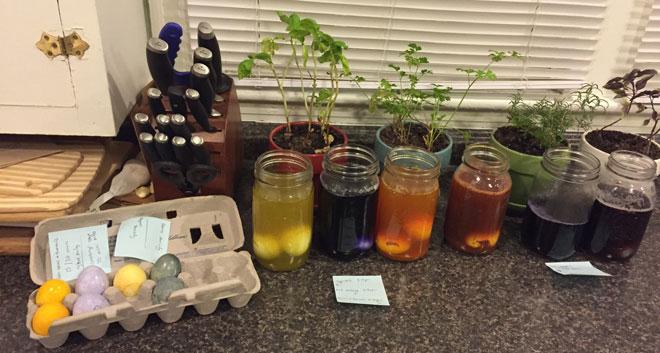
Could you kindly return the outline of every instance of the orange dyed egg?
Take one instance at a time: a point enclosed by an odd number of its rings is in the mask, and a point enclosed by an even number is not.
[[[406,237],[402,236],[382,235],[376,235],[376,244],[379,250],[387,254],[395,255],[404,253],[410,249],[411,243],[410,239]]]
[[[413,238],[423,241],[429,239],[431,235],[433,223],[433,217],[417,217],[409,220],[403,224],[403,231],[408,235]]]

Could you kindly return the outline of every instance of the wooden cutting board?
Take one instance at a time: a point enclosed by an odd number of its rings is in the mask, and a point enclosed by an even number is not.
[[[37,196],[51,191],[67,179],[80,165],[83,159],[82,153],[75,151],[65,151],[19,163],[0,169],[0,195],[23,196]]]
[[[76,204],[82,197],[97,173],[104,156],[104,146],[95,144],[90,144],[86,145],[62,145],[63,152],[79,152],[82,156],[82,160],[78,167],[60,184],[50,191],[34,196],[26,196],[0,195],[0,213],[39,212],[57,211],[67,209]]]

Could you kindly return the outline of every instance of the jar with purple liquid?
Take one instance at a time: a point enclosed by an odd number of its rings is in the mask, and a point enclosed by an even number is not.
[[[598,159],[590,153],[571,150],[566,148],[553,148],[545,152],[541,163],[542,167],[535,177],[528,201],[526,213],[522,229],[522,241],[529,248],[549,258],[556,260],[563,260],[573,255],[589,218],[590,210],[595,198],[595,190],[599,175],[600,163]]]
[[[373,246],[376,209],[376,194],[379,184],[379,163],[375,153],[370,149],[359,145],[349,144],[333,147],[326,153],[323,163],[323,171],[320,176],[321,187],[318,214],[320,242],[322,249],[331,256],[339,259],[348,260],[364,255]]]
[[[596,200],[591,211],[591,216],[580,245],[583,250],[600,258],[608,260],[626,260],[633,256],[637,251],[645,233],[656,203],[656,190],[654,180],[656,176],[656,162],[647,156],[636,152],[621,150],[612,152],[609,157],[604,171],[600,177],[596,193]]]

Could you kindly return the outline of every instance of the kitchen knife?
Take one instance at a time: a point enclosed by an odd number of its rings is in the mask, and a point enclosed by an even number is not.
[[[157,126],[159,131],[169,137],[174,136],[174,134],[171,128],[170,123],[171,121],[169,116],[164,114],[161,114],[156,117]]]
[[[181,41],[181,37],[183,34],[183,30],[181,26],[177,23],[173,22],[167,22],[161,29],[159,33],[159,38],[167,43],[169,47],[168,52],[168,57],[173,67],[178,53]]]
[[[155,132],[154,128],[151,125],[150,119],[148,115],[143,113],[136,113],[134,116],[134,121],[135,125],[137,128],[139,133],[145,133],[145,132],[153,135]]]
[[[192,134],[190,129],[184,116],[180,114],[175,114],[171,117],[171,121],[170,125],[175,135],[182,137],[186,140],[190,140]]]
[[[158,132],[154,137],[156,150],[161,160],[166,161],[172,161],[172,162],[176,160],[168,136],[163,133]]]
[[[139,141],[142,152],[145,158],[148,163],[153,163],[159,161],[160,157],[157,152],[154,145],[154,138],[152,134],[144,132],[139,134]]]
[[[172,148],[174,152],[176,159],[182,166],[187,167],[193,164],[194,162],[191,150],[188,147],[184,138],[180,136],[176,136],[172,138]]]
[[[212,52],[208,49],[203,47],[199,47],[194,50],[194,63],[201,63],[205,65],[209,68],[209,78],[211,82],[213,88],[216,89],[217,85],[217,76],[213,64],[212,56]]]
[[[162,92],[166,92],[168,88],[171,84],[173,79],[173,67],[167,55],[169,46],[165,41],[157,38],[149,38],[146,51],[148,67],[152,77],[155,81],[156,85]]]
[[[206,165],[211,165],[211,159],[209,151],[206,149],[203,138],[199,136],[192,136],[190,140],[190,144],[196,163]]]
[[[185,97],[185,86],[173,85],[168,88],[168,91],[167,91],[172,112],[176,114],[187,115],[187,111]]]
[[[212,107],[213,101],[215,94],[210,82],[209,76],[210,72],[209,68],[205,65],[201,63],[197,63],[192,65],[191,72],[192,73],[191,80],[191,87],[198,91],[200,96],[200,100],[206,111],[212,113]]]
[[[198,46],[206,48],[212,52],[213,67],[216,77],[217,86],[214,87],[216,93],[222,93],[230,89],[229,82],[229,78],[222,73],[222,63],[221,54],[218,41],[215,35],[215,33],[211,25],[207,22],[200,22],[198,26]]]
[[[209,119],[209,115],[206,110],[203,106],[200,100],[200,96],[198,91],[194,89],[187,89],[185,93],[186,100],[189,109],[195,119],[200,126],[207,132],[214,132],[218,130],[210,124]]]
[[[149,101],[149,105],[153,116],[157,116],[157,115],[166,113],[162,100],[162,92],[157,88],[152,88],[147,89],[147,94]]]

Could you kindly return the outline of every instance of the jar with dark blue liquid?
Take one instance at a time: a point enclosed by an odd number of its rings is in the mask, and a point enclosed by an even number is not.
[[[373,245],[374,239],[374,228],[376,212],[376,197],[379,184],[379,163],[375,154],[371,149],[357,145],[349,144],[333,147],[326,153],[323,163],[323,171],[320,176],[320,181],[322,186],[319,199],[318,220],[321,247],[329,255],[336,258],[346,260],[354,259],[367,253]]]

